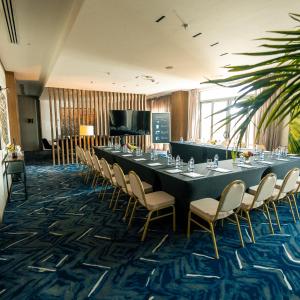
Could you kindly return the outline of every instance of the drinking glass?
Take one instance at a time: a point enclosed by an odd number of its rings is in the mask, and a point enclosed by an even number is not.
[[[212,159],[207,159],[207,168],[211,168],[212,166]]]

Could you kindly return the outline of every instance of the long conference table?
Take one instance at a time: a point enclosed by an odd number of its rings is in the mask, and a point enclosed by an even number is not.
[[[218,154],[220,160],[231,159],[231,148],[227,148],[223,146],[219,145],[202,144],[198,144],[191,142],[177,142],[173,141],[175,142],[170,142],[170,149],[173,157],[179,155],[182,160],[186,163],[192,156],[196,163],[200,163],[205,162],[209,158],[213,159],[215,154]]]
[[[150,160],[150,154],[146,153],[142,157],[138,157],[133,154],[127,153],[123,153],[120,151],[105,147],[94,147],[96,155],[100,158],[105,158],[110,164],[117,163],[123,168],[124,173],[128,173],[130,170],[134,170],[140,177],[143,180],[153,185],[154,191],[162,190],[174,196],[176,201],[177,222],[185,226],[190,201],[202,198],[209,197],[218,199],[226,185],[233,181],[239,179],[244,181],[247,188],[257,184],[266,173],[274,172],[278,178],[283,178],[288,171],[294,167],[300,167],[300,157],[289,157],[284,160],[273,160],[266,158],[265,162],[253,162],[251,167],[241,166],[234,164],[232,160],[224,160],[219,162],[219,167],[229,171],[226,173],[219,172],[208,168],[206,163],[195,164],[195,168],[194,172],[201,174],[202,176],[198,178],[190,178],[183,174],[187,172],[187,164],[184,164],[182,172],[173,174],[169,174],[167,170],[174,169],[175,166],[167,166],[167,159],[161,157],[154,161]],[[160,165],[150,165],[155,163]]]

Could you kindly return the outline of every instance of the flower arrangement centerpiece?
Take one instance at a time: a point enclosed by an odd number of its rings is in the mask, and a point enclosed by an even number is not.
[[[209,144],[216,145],[217,144],[217,140],[215,139],[211,139],[213,140],[209,140]]]
[[[250,157],[252,157],[254,155],[253,152],[247,150],[247,151],[242,152],[240,156],[244,158],[246,163],[249,163],[250,161]]]
[[[8,153],[11,153],[12,157],[12,158],[16,158],[17,156],[16,147],[14,143],[11,143],[6,146],[6,151],[7,149]]]

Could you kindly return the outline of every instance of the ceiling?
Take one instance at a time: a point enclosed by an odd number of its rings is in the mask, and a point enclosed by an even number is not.
[[[197,88],[204,79],[224,76],[226,70],[221,67],[229,64],[250,63],[249,58],[235,55],[233,53],[256,50],[258,43],[255,38],[264,36],[267,30],[288,29],[296,25],[288,16],[289,12],[300,13],[300,0],[208,0],[150,0],[44,0],[17,0],[13,2],[19,43],[15,45],[10,43],[2,11],[0,9],[0,58],[6,70],[15,72],[17,80],[39,80],[47,86],[136,93],[154,94],[173,90]],[[166,16],[159,22],[155,22],[160,16]],[[185,29],[183,23],[189,24]],[[210,45],[219,42],[214,47]],[[192,37],[201,32],[197,37]]]

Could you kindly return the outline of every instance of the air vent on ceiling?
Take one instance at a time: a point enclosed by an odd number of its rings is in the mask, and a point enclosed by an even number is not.
[[[12,3],[12,0],[2,0],[2,6],[4,13],[8,31],[11,43],[17,44],[18,42],[17,34],[16,29],[14,15]]]

